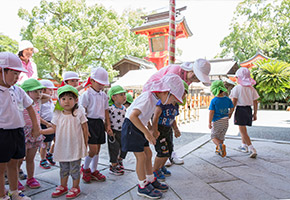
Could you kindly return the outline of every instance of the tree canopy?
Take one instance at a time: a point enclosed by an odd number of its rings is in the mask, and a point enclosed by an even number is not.
[[[143,57],[146,55],[147,43],[147,38],[130,32],[130,28],[142,24],[140,16],[144,14],[141,10],[126,10],[121,17],[114,11],[97,4],[91,6],[87,6],[85,0],[68,0],[53,2],[42,0],[39,7],[34,7],[30,13],[24,9],[19,9],[18,14],[20,18],[28,22],[28,26],[23,28],[21,32],[23,39],[29,40],[41,51],[33,56],[38,68],[39,76],[43,77],[48,74],[58,81],[62,79],[61,74],[65,71],[71,70],[77,72],[88,72],[90,67],[102,66],[108,70],[110,78],[118,73],[112,69],[112,65],[128,54],[138,57]]]
[[[219,56],[220,57],[225,57],[233,54],[235,56],[235,60],[241,62],[253,56],[259,50],[268,57],[273,58],[287,62],[290,62],[290,56],[289,52],[290,48],[290,0],[267,1],[265,0],[245,0],[238,5],[235,12],[235,16],[232,20],[230,27],[230,34],[223,39],[220,43],[220,45],[223,49]]]
[[[0,52],[8,52],[17,53],[18,51],[18,42],[15,40],[14,40],[7,36],[0,33]]]

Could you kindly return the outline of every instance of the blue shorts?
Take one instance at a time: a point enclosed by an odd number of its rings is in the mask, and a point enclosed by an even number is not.
[[[19,128],[15,129],[0,129],[0,163],[4,163],[8,162],[12,159],[21,159],[25,157],[25,150],[26,152],[25,145],[25,137],[24,133],[23,128]]]
[[[125,152],[129,151],[130,152],[142,152],[144,151],[144,147],[149,147],[149,143],[146,139],[143,133],[127,118],[126,117],[122,126],[121,139],[122,147],[122,151]]]

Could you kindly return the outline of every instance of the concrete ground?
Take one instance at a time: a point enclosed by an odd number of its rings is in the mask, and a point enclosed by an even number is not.
[[[180,125],[183,135],[181,138],[175,139],[175,148],[179,156],[183,157],[185,165],[174,165],[168,168],[172,173],[172,176],[167,178],[165,182],[169,186],[169,190],[163,195],[163,199],[204,199],[208,200],[227,199],[239,199],[243,200],[248,199],[290,199],[290,141],[273,140],[277,137],[269,139],[253,139],[253,143],[258,152],[258,157],[255,159],[248,158],[248,154],[240,152],[236,150],[240,143],[240,138],[235,126],[230,124],[230,126],[225,143],[227,147],[227,156],[222,158],[214,153],[215,149],[214,145],[210,140],[209,130],[207,127],[207,110],[203,110],[199,121]],[[103,145],[100,156],[100,163],[98,168],[108,179],[104,182],[94,182],[90,184],[81,183],[80,187],[82,192],[78,199],[116,199],[121,200],[136,199],[143,199],[145,198],[137,196],[137,178],[135,172],[135,160],[133,154],[129,153],[124,163],[125,169],[125,174],[119,177],[109,174],[109,167],[107,146]],[[39,163],[39,157],[38,155],[35,162],[36,166],[36,170],[35,177],[41,182],[41,188],[34,190],[27,188],[24,193],[34,199],[51,199],[51,194],[59,183],[59,166],[55,166],[48,170],[41,169],[38,165]],[[290,135],[290,113],[279,111],[261,111],[258,116],[261,120],[254,123],[253,129],[259,127],[259,131],[266,133],[271,129],[271,134],[278,135],[285,132],[285,135]],[[65,199],[64,196],[57,199]],[[71,186],[71,180],[68,185]]]

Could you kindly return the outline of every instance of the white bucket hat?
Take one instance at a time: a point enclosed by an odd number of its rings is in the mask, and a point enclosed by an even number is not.
[[[12,53],[8,52],[0,52],[0,68],[6,68],[21,72],[28,72],[23,66],[21,60],[20,61],[19,57]]]
[[[164,92],[168,91],[171,94],[181,103],[183,103],[183,101],[182,97],[184,93],[185,89],[184,90],[184,85],[182,80],[178,75],[174,74],[167,74],[160,79],[160,80],[153,82],[153,83],[150,90],[152,92]]]
[[[68,71],[64,73],[63,76],[63,81],[65,81],[75,79],[80,80],[79,76],[76,72],[70,71]]]
[[[108,73],[105,69],[101,67],[97,67],[92,69],[90,78],[99,83],[100,84],[105,85],[109,85],[108,74]]]
[[[33,48],[33,53],[37,53],[40,51],[36,48],[35,48],[31,42],[27,40],[22,40],[24,41],[20,41],[19,45],[19,49],[18,52],[22,51],[28,48]]]
[[[55,87],[53,83],[49,80],[47,80],[44,79],[39,81],[44,87],[45,85],[45,88],[51,89],[55,89],[58,87]]]
[[[193,63],[187,62],[181,64],[180,67],[186,71],[193,71],[198,79],[202,82],[206,84],[210,84],[211,82],[208,75],[209,75],[211,68],[210,62],[205,59],[200,59],[202,58],[198,59]]]

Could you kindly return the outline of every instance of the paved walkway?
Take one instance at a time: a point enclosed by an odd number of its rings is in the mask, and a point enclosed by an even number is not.
[[[164,194],[162,199],[168,199],[172,200],[179,199],[187,200],[198,199],[214,200],[223,199],[243,200],[248,199],[290,199],[290,142],[277,142],[270,140],[257,139],[253,141],[258,153],[257,159],[250,159],[247,154],[237,151],[236,148],[240,143],[240,138],[236,136],[238,133],[231,133],[226,139],[227,155],[224,159],[214,154],[215,145],[210,141],[210,136],[206,130],[198,139],[191,142],[184,143],[177,151],[178,155],[184,158],[185,164],[180,166],[174,165],[168,169],[172,172],[172,176],[166,179],[166,184],[168,184],[170,189]],[[88,184],[81,183],[80,187],[82,192],[78,199],[84,199],[93,200],[98,199],[102,200],[107,199],[129,200],[132,199],[136,200],[145,199],[136,195],[137,188],[136,184],[135,161],[133,154],[129,153],[124,163],[125,168],[125,174],[119,177],[109,174],[109,169],[107,146],[105,145],[101,149],[100,162],[98,168],[103,174],[107,176],[107,181],[101,183],[95,182]],[[57,165],[48,170],[41,169],[38,165],[39,163],[39,157],[36,158],[36,178],[41,182],[41,188],[33,190],[26,187],[25,194],[36,200],[44,200],[51,199],[51,194],[59,183],[59,169]],[[197,129],[203,123],[196,123]],[[57,199],[65,199],[65,197],[61,197]],[[70,180],[69,185],[72,185]]]

